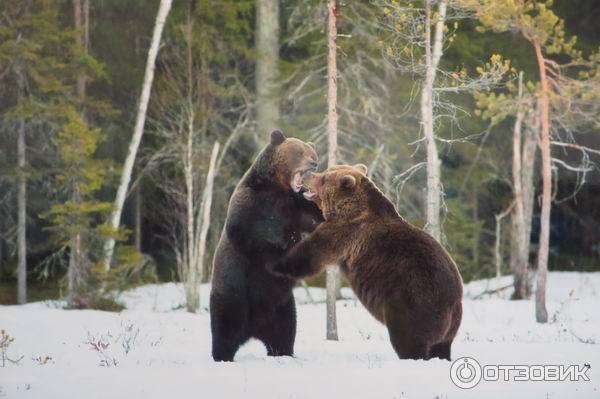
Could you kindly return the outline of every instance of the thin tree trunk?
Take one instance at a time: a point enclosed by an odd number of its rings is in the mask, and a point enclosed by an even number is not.
[[[187,226],[188,236],[187,242],[188,258],[187,267],[184,263],[184,269],[187,274],[184,281],[186,293],[186,308],[188,312],[197,313],[200,309],[201,304],[200,297],[200,290],[202,278],[203,264],[205,260],[206,248],[208,232],[210,225],[210,220],[213,194],[214,190],[214,181],[216,174],[216,164],[220,146],[219,142],[215,142],[212,151],[201,202],[196,212],[192,209],[191,220],[188,212]],[[190,200],[187,205],[190,206]]]
[[[540,130],[539,141],[542,159],[542,202],[541,211],[539,247],[537,266],[536,309],[536,321],[540,323],[547,323],[548,316],[545,302],[546,298],[546,288],[547,268],[549,249],[550,227],[551,199],[552,186],[551,165],[550,134],[549,88],[546,72],[545,61],[542,53],[541,46],[538,40],[533,40],[533,44],[540,73],[540,91],[539,100],[540,122]]]
[[[194,187],[193,170],[193,110],[190,109],[188,132],[185,149],[184,160],[184,171],[186,190],[186,246],[187,253],[184,258],[184,269],[186,273],[185,279],[187,296],[186,305],[188,312],[196,313],[199,307],[198,280],[198,270],[197,272],[198,261],[195,256],[194,245],[195,241],[194,220],[194,199],[195,191]]]
[[[495,247],[494,255],[496,270],[496,277],[498,280],[501,276],[502,262],[502,254],[501,250],[502,238],[502,232],[501,228],[503,219],[510,214],[515,204],[514,200],[505,210],[500,213],[495,215]]]
[[[278,89],[279,71],[279,0],[256,0],[256,34],[255,45],[257,54],[255,80],[257,115],[257,124],[258,142],[264,144],[267,132],[277,127],[279,120]]]
[[[432,12],[430,0],[425,1],[425,65],[426,71],[424,85],[421,95],[421,121],[427,146],[427,173],[426,224],[425,230],[440,242],[441,236],[440,212],[442,201],[442,196],[440,176],[440,163],[435,136],[433,119],[434,115],[433,108],[434,83],[437,70],[443,51],[443,34],[447,5],[447,0],[440,0],[436,14],[437,18],[435,26],[434,40],[431,44],[431,18]]]
[[[199,270],[198,283],[199,287],[202,280],[203,263],[206,262],[206,252],[208,232],[210,225],[212,204],[214,189],[214,182],[216,175],[216,162],[220,147],[219,142],[215,142],[213,148],[205,185],[199,214],[197,217],[200,221],[200,233],[195,247],[197,252],[196,256],[199,261],[198,270]]]
[[[3,232],[4,234],[4,229],[3,222],[4,221],[0,220],[0,270],[4,269],[3,268],[4,258],[4,240],[2,237]]]
[[[27,196],[26,192],[27,178],[25,169],[26,167],[26,142],[25,121],[21,118],[19,125],[18,140],[17,146],[18,168],[19,172],[18,177],[17,202],[18,213],[17,222],[17,236],[18,258],[18,284],[17,303],[22,304],[27,303],[27,269],[26,256],[27,252],[26,231],[26,206]],[[20,81],[22,81],[22,77],[19,77]],[[21,92],[21,86],[19,91]]]
[[[433,46],[432,53],[432,68],[433,66],[432,74],[433,78],[432,83],[433,84],[441,58],[443,53],[444,28],[446,19],[447,7],[447,0],[439,0],[437,12],[437,19],[435,22],[435,29]]]
[[[328,166],[332,166],[336,164],[337,160],[337,66],[336,58],[337,46],[337,0],[328,0],[328,33],[327,37],[328,49],[327,65],[328,81],[328,124],[327,128],[328,136]],[[329,265],[326,270],[326,335],[328,340],[338,340],[336,311],[337,283],[339,271],[337,265]]]
[[[193,21],[191,15],[191,8],[188,8],[186,27],[186,56],[187,72],[186,76],[187,82],[187,108],[188,120],[187,133],[183,163],[184,167],[184,174],[186,189],[186,241],[185,248],[187,251],[184,257],[184,269],[186,272],[185,280],[186,292],[186,307],[188,312],[194,313],[198,311],[199,307],[199,297],[198,260],[195,256],[195,250],[194,246],[196,239],[196,232],[194,229],[194,206],[195,192],[193,170],[193,163],[195,124],[195,116],[193,98],[193,79],[192,72],[193,68],[192,47]],[[190,7],[192,3],[187,3]]]
[[[529,266],[529,260],[531,236],[533,211],[535,192],[534,182],[535,166],[535,161],[537,149],[537,133],[539,130],[539,118],[537,112],[533,112],[534,121],[528,125],[524,132],[524,140],[522,154],[522,186],[523,198],[524,220],[524,227],[523,238],[524,242],[523,251],[523,257]],[[528,277],[526,288],[527,296],[531,295],[531,283]]]
[[[69,246],[70,250],[68,274],[68,294],[67,301],[70,308],[80,307],[82,304],[83,284],[86,280],[85,267],[84,261],[82,255],[81,257],[82,251],[81,233],[74,233],[71,237]],[[72,197],[73,202],[78,204],[81,200],[79,190],[79,186],[75,185]]]
[[[135,189],[134,220],[134,244],[137,251],[141,253],[142,247],[142,207],[141,188],[139,183]]]
[[[70,248],[68,278],[68,302],[70,307],[76,307],[81,305],[81,299],[82,289],[81,284],[84,280],[84,267],[86,266],[83,262],[81,233],[75,233],[71,236],[70,243]],[[74,20],[74,24],[76,31],[75,41],[78,48],[86,55],[88,47],[87,41],[88,39],[89,23],[89,5],[88,0],[73,0]],[[78,99],[81,105],[85,101],[86,91],[86,74],[81,70],[76,77],[76,93]],[[74,183],[72,198],[73,203],[77,204],[81,202],[79,183]]]
[[[155,23],[151,44],[148,55],[143,85],[133,134],[123,168],[118,189],[116,195],[112,214],[109,221],[110,226],[114,232],[119,229],[121,216],[137,153],[144,130],[147,109],[154,77],[155,63],[159,48],[163,29],[172,4],[172,0],[161,0]],[[110,238],[106,240],[104,247],[104,259],[103,261],[105,270],[109,271],[115,245],[115,238]]]
[[[473,238],[472,253],[472,257],[474,264],[479,264],[480,252],[479,248],[481,232],[477,230]],[[477,190],[473,188],[473,212],[472,214],[473,220],[479,220],[479,199]]]
[[[89,0],[73,0],[75,29],[77,30],[76,38],[75,39],[77,47],[86,55],[88,51],[89,29]],[[77,74],[76,81],[76,87],[77,95],[80,100],[84,99],[86,95],[86,77],[85,73],[81,72]]]
[[[515,206],[511,216],[511,268],[513,275],[513,281],[514,291],[512,295],[512,299],[526,299],[527,295],[527,269],[528,265],[524,250],[525,244],[525,227],[524,204],[522,173],[522,124],[524,116],[524,112],[522,108],[522,71],[519,75],[519,83],[518,106],[513,132],[512,149],[512,179],[514,202]]]
[[[523,212],[523,218],[520,222],[515,219],[514,212],[511,219],[512,224],[511,237],[511,269],[515,274],[516,266],[520,260],[521,269],[518,277],[514,274],[515,279],[514,284],[515,289],[513,294],[512,299],[528,299],[531,293],[531,282],[529,276],[530,267],[529,262],[533,210],[535,189],[534,184],[535,162],[537,147],[537,135],[539,132],[539,116],[537,110],[531,113],[528,121],[525,126],[524,134],[520,158],[521,160],[521,173],[520,173],[522,196]],[[514,225],[516,223],[521,223],[522,229],[518,234]],[[516,296],[521,292],[522,297]]]

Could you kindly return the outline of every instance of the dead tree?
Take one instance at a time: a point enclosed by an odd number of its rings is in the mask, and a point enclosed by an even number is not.
[[[420,7],[419,2],[380,0],[385,15],[381,22],[383,29],[388,33],[383,52],[386,59],[400,72],[413,73],[421,76],[420,87],[420,128],[422,137],[411,144],[426,144],[426,160],[415,165],[396,177],[397,184],[401,186],[419,170],[425,167],[427,175],[427,187],[424,205],[426,221],[425,230],[438,241],[442,240],[441,213],[444,207],[441,168],[438,149],[438,142],[448,143],[457,140],[445,140],[437,135],[436,131],[441,124],[440,120],[445,117],[450,124],[456,122],[456,113],[461,112],[457,106],[442,97],[447,93],[470,92],[499,85],[509,68],[509,63],[495,54],[477,70],[478,75],[470,76],[465,69],[446,71],[439,67],[444,51],[454,38],[458,22],[470,15],[447,0],[423,0]],[[454,21],[453,27],[449,26]]]
[[[337,160],[337,123],[338,119],[337,112],[337,58],[336,54],[337,50],[337,19],[338,5],[337,0],[328,0],[328,28],[327,39],[328,47],[327,66],[328,88],[327,98],[328,106],[328,122],[327,126],[328,148],[328,166],[332,166],[336,164]],[[326,282],[327,298],[326,296],[327,320],[326,327],[328,340],[338,340],[336,312],[336,302],[339,270],[337,265],[329,265],[326,271]]]
[[[172,4],[172,0],[161,0],[155,23],[151,44],[149,49],[144,78],[133,135],[132,136],[123,168],[114,203],[114,208],[109,221],[109,225],[115,233],[119,228],[121,217],[132,174],[135,161],[144,130],[148,105],[154,77],[155,63],[158,52],[164,26]],[[111,237],[106,240],[104,247],[104,257],[103,261],[105,270],[109,271],[115,245],[115,238]]]
[[[530,285],[528,276],[529,264],[529,254],[534,192],[533,174],[537,145],[536,134],[537,130],[536,125],[535,101],[531,95],[526,96],[523,92],[523,73],[519,73],[517,101],[515,121],[513,130],[512,149],[512,180],[514,208],[511,214],[511,241],[510,264],[513,275],[514,291],[512,295],[512,299],[526,299],[530,294]]]

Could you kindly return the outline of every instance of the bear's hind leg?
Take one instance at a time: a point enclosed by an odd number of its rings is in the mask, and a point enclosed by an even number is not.
[[[430,357],[429,350],[429,346],[427,342],[421,335],[413,332],[419,330],[410,321],[407,312],[402,308],[398,308],[394,306],[387,305],[385,308],[385,323],[388,330],[391,343],[396,353],[402,359],[423,359],[428,360]]]
[[[443,342],[432,345],[430,349],[430,355],[432,358],[436,357],[441,359],[445,359],[449,361],[451,360],[451,342]]]
[[[211,321],[212,343],[212,356],[215,361],[233,361],[235,355],[240,346],[248,340],[248,308],[246,304],[241,301],[235,301],[232,295],[225,296],[215,295],[211,295],[210,305]]]
[[[289,301],[275,310],[271,320],[261,325],[257,330],[255,335],[257,339],[261,340],[267,349],[268,356],[293,356],[294,350],[294,345],[296,333],[296,313],[294,297],[291,294]]]

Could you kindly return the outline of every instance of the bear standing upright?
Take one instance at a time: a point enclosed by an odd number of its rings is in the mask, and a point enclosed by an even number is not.
[[[366,167],[360,164],[353,166],[340,165],[332,167],[323,173],[310,173],[306,179],[309,189],[304,195],[317,203],[326,220],[316,230],[279,260],[268,267],[276,274],[297,278],[317,273],[325,265],[338,264],[360,301],[375,318],[386,325],[392,346],[400,358],[427,359],[434,357],[450,360],[452,342],[456,334],[462,318],[462,280],[455,263],[439,243],[428,234],[406,222],[396,211],[393,205],[366,176]]]
[[[269,356],[293,355],[296,327],[296,311],[292,291],[295,281],[276,276],[266,271],[266,265],[276,260],[301,239],[301,234],[311,232],[323,219],[317,206],[302,196],[302,178],[305,173],[316,170],[317,164],[317,155],[312,145],[294,138],[287,138],[279,131],[273,131],[269,143],[263,150],[238,184],[230,200],[226,221],[214,257],[210,310],[212,338],[212,354],[215,361],[232,361],[238,348],[252,336],[264,342]]]

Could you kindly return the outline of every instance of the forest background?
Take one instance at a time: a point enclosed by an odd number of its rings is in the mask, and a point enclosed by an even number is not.
[[[69,296],[76,307],[111,308],[119,306],[100,294],[143,282],[181,280],[192,258],[200,272],[192,278],[210,282],[212,256],[225,219],[229,196],[273,128],[316,144],[322,166],[327,164],[327,9],[324,1],[175,0],[163,31],[145,127],[118,232],[106,227],[134,127],[152,33],[160,1],[78,0],[0,0],[0,303],[17,303],[19,259],[24,258],[28,301]],[[441,67],[450,81],[464,82],[466,77],[493,66],[500,56],[511,63],[499,82],[469,90],[447,90],[436,97],[435,132],[438,146],[443,194],[440,238],[457,262],[465,281],[511,272],[511,215],[513,211],[512,143],[517,112],[498,112],[493,103],[514,94],[520,79],[527,91],[534,93],[539,76],[535,53],[528,41],[512,29],[501,32],[480,29],[486,22],[473,10],[449,13]],[[347,1],[338,6],[338,163],[366,163],[371,178],[396,205],[400,214],[419,227],[426,226],[427,157],[419,108],[422,73],[399,62],[403,49],[387,27],[398,1]],[[600,271],[600,175],[597,167],[600,131],[596,116],[572,130],[567,120],[552,132],[574,146],[552,146],[553,185],[548,270]],[[600,45],[600,4],[595,0],[544,1],[563,21],[567,37],[577,36],[577,49],[587,58]],[[540,224],[540,154],[537,150],[533,169],[534,197],[530,231],[529,270],[535,273]],[[117,250],[110,269],[103,268],[102,245],[109,236],[118,239]],[[208,177],[213,173],[214,180],[206,215]],[[271,15],[279,16],[269,24],[256,22]],[[19,226],[25,223],[25,236],[19,239]],[[562,63],[567,56],[559,54],[552,59]],[[308,283],[324,284],[322,275]]]

